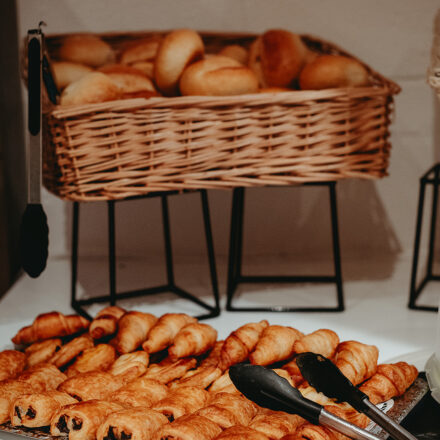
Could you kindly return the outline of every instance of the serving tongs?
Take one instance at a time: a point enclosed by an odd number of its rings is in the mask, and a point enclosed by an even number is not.
[[[300,370],[302,375],[313,388],[330,398],[335,398],[340,402],[347,402],[358,411],[365,414],[391,436],[394,440],[417,440],[416,437],[395,422],[373,404],[372,404],[367,395],[351,383],[349,379],[345,377],[336,365],[328,359],[316,353],[307,352],[296,355],[296,362]]]
[[[277,411],[283,411],[292,414],[297,414],[313,424],[326,426],[331,428],[356,440],[380,440],[378,437],[340,418],[325,410],[324,407],[306,398],[284,378],[283,378],[270,369],[261,366],[248,364],[236,364],[230,368],[229,375],[236,388],[250,400],[262,407]]]

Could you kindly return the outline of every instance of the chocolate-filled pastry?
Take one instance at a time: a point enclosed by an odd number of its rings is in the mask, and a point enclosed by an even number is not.
[[[294,345],[294,349],[295,353],[311,352],[316,353],[328,358],[332,358],[336,351],[337,347],[339,343],[339,338],[337,334],[333,331],[328,329],[320,329],[316,331],[307,335],[296,341]]]
[[[20,351],[14,350],[3,350],[0,354],[0,381],[6,380],[15,378],[18,374],[22,372],[25,367],[26,363],[26,355]]]
[[[166,398],[169,393],[168,387],[164,384],[153,379],[149,379],[144,377],[141,377],[128,384],[109,395],[106,400],[117,402],[127,407],[151,407],[162,399]]]
[[[68,434],[69,440],[94,440],[96,436],[96,431],[108,415],[124,408],[117,403],[99,400],[88,400],[90,401],[76,403],[65,406],[56,412],[52,419],[50,427],[50,434],[57,436]]]
[[[240,393],[235,386],[230,378],[229,373],[229,368],[225,373],[216,380],[211,385],[208,390],[211,393],[227,392],[230,393]]]
[[[152,407],[152,409],[165,415],[168,419],[171,422],[180,417],[186,414],[190,414],[207,405],[211,395],[205,390],[198,387],[181,387],[175,390],[174,390],[165,398],[161,400]]]
[[[335,357],[335,364],[348,379],[355,385],[359,384],[372,376],[376,372],[378,356],[378,350],[376,346],[364,344],[357,341],[344,341],[338,345]]]
[[[183,313],[167,313],[160,317],[149,333],[146,341],[142,345],[144,350],[150,353],[154,353],[165,349],[173,343],[175,337],[183,327],[191,323],[197,322],[197,319]]]
[[[295,358],[281,367],[283,369],[287,371],[289,375],[294,387],[297,387],[302,384],[305,380],[296,362]]]
[[[237,425],[224,430],[220,435],[215,438],[215,440],[244,440],[242,439],[251,440],[271,440],[266,435],[247,426]]]
[[[218,436],[223,431],[217,424],[205,417],[198,415],[190,414],[180,418],[174,422],[163,426],[157,433],[157,439],[164,440],[211,440]]]
[[[184,386],[197,386],[201,388],[207,388],[208,386],[222,375],[221,369],[213,366],[205,368],[201,367],[196,370],[190,371],[184,376],[180,379],[172,383],[170,386],[173,389],[177,387]]]
[[[214,328],[207,324],[197,322],[197,323],[190,324],[182,328],[176,336],[173,344],[168,350],[170,358],[176,360],[179,358],[191,356],[198,356],[203,354],[214,347],[217,337],[217,332]]]
[[[221,368],[220,361],[220,359],[221,351],[225,341],[223,340],[219,340],[221,341],[216,341],[215,345],[209,353],[207,357],[201,362],[199,366],[202,367],[209,367],[213,366]]]
[[[259,340],[256,345],[255,350],[250,354],[249,359],[252,364],[261,365],[267,365],[287,359],[294,353],[294,343],[299,339],[303,337],[302,333],[294,328],[286,326],[276,325],[270,325],[264,329]]]
[[[378,365],[376,372],[372,377],[360,386],[360,390],[365,393],[373,404],[384,402],[394,397],[402,395],[412,384],[418,375],[418,371],[416,367],[405,362],[399,362],[394,364],[382,364]]]
[[[126,311],[122,308],[117,306],[108,306],[99,311],[94,318],[90,325],[89,330],[89,335],[94,339],[100,339],[106,336],[116,333],[119,319],[124,315]]]
[[[49,361],[51,363],[60,368],[72,361],[75,358],[86,349],[93,348],[94,344],[92,339],[87,335],[82,335],[72,340],[60,348]]]
[[[196,366],[197,362],[195,358],[183,358],[176,361],[162,366],[156,365],[150,366],[145,374],[145,377],[158,380],[163,383],[168,383],[185,375],[185,373]]]
[[[80,354],[72,365],[68,369],[66,373],[70,377],[79,374],[89,372],[89,371],[106,370],[116,361],[116,351],[111,345],[105,344],[99,344],[96,346],[85,350]]]
[[[10,410],[11,406],[15,399],[24,394],[30,394],[35,392],[32,387],[31,384],[12,379],[4,381],[0,383],[0,424],[5,423],[10,420]]]
[[[49,361],[53,357],[56,352],[60,350],[62,343],[61,339],[57,338],[53,339],[48,339],[44,341],[34,343],[25,349],[26,361],[26,366],[31,367],[40,363],[44,363]]]
[[[116,376],[122,376],[126,382],[128,382],[137,378],[144,374],[147,370],[149,362],[149,356],[147,352],[141,351],[134,352],[121,355],[120,357],[116,359],[109,369],[108,372]]]
[[[18,376],[17,380],[28,383],[30,384],[35,392],[39,392],[53,390],[57,388],[62,383],[68,378],[68,377],[52,364],[42,363],[35,366],[25,371]]]
[[[17,334],[12,338],[12,342],[18,345],[25,345],[40,341],[47,339],[71,335],[88,329],[90,322],[81,316],[77,315],[64,315],[61,313],[56,311],[38,315],[30,326],[27,326],[19,330]]]
[[[152,439],[155,432],[164,425],[168,423],[168,419],[162,414],[146,408],[134,408],[120,411],[110,414],[101,425],[98,429],[96,436],[97,440],[148,440]]]
[[[224,370],[228,369],[231,365],[245,361],[249,355],[255,348],[265,328],[269,326],[269,324],[265,319],[257,323],[249,323],[240,327],[229,335],[224,344],[221,350],[220,359],[220,367]]]
[[[125,313],[119,321],[117,334],[112,342],[118,353],[122,354],[134,351],[146,340],[149,332],[156,322],[158,320],[154,315],[137,311],[132,311]]]
[[[113,392],[122,387],[125,383],[120,376],[114,376],[107,372],[98,371],[79,374],[67,379],[58,387],[58,391],[66,392],[79,401],[84,401],[94,399],[103,399]]]
[[[76,403],[76,399],[65,393],[56,390],[46,391],[46,392],[22,395],[13,402],[10,409],[10,417],[12,426],[23,426],[31,428],[49,426],[53,415],[63,406]]]
[[[283,412],[263,409],[253,419],[249,425],[252,428],[267,435],[271,439],[279,439],[285,435],[293,432],[306,421],[296,414],[290,414]]]

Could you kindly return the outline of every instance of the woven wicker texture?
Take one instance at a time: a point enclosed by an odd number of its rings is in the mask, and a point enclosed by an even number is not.
[[[82,201],[117,199],[159,191],[204,188],[231,188],[241,186],[287,185],[315,181],[326,181],[347,178],[378,178],[386,176],[390,152],[389,127],[393,104],[393,95],[400,90],[397,85],[369,69],[372,85],[368,87],[246,95],[231,97],[183,97],[121,100],[98,104],[53,108],[45,116],[44,184],[51,191],[63,199]],[[235,42],[247,45],[255,36],[202,34],[210,50]],[[303,36],[308,45],[324,53],[348,54],[335,46],[312,37]],[[127,37],[111,35],[106,38],[117,48]],[[55,53],[60,37],[48,37],[48,47]],[[152,34],[129,34],[132,39]]]

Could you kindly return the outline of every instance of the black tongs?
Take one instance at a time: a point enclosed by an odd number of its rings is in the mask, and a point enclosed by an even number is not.
[[[316,353],[307,352],[296,355],[296,362],[303,376],[313,388],[330,398],[335,398],[341,402],[347,402],[358,411],[365,414],[372,420],[380,426],[395,440],[418,440],[413,435],[395,422],[373,404],[369,400],[368,396],[351,383],[349,379],[345,377],[336,365],[328,359]]]
[[[282,411],[293,414],[297,414],[312,423],[316,425],[320,424],[334,429],[356,440],[380,440],[378,437],[338,417],[327,411],[320,405],[302,396],[298,390],[290,385],[288,381],[277,374],[272,370],[262,366],[246,364],[238,364],[231,367],[229,371],[229,375],[236,388],[249,399],[256,403],[262,407],[277,411]]]

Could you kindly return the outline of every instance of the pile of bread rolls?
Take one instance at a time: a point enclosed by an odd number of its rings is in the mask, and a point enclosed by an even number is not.
[[[258,35],[248,47],[236,44],[227,45],[215,53],[209,53],[200,34],[190,29],[178,29],[165,34],[132,41],[117,51],[99,36],[81,34],[65,37],[52,61],[52,67],[56,83],[61,93],[60,105],[86,104],[134,97],[173,96],[225,96],[264,92],[279,92],[295,90],[315,90],[328,88],[365,86],[369,84],[369,74],[366,68],[356,60],[345,56],[324,54],[311,50],[298,35],[287,30],[273,29]]]

